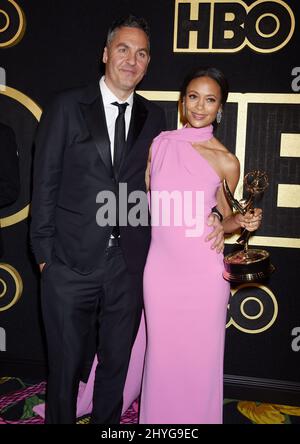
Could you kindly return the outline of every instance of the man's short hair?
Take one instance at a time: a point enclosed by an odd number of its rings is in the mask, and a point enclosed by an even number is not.
[[[144,18],[140,17],[137,17],[131,14],[129,16],[120,18],[114,21],[111,25],[109,29],[107,34],[106,45],[107,46],[110,44],[117,30],[123,27],[127,27],[140,29],[145,32],[148,38],[148,45],[150,50],[150,30],[149,26],[147,22]]]

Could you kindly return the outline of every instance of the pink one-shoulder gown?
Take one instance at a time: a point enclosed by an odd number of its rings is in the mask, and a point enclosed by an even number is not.
[[[220,184],[220,178],[206,159],[192,146],[192,142],[208,140],[212,137],[212,126],[200,129],[186,128],[162,133],[153,141],[151,164],[151,203],[152,239],[144,273],[144,296],[147,333],[147,344],[140,410],[140,423],[169,424],[222,423],[223,385],[223,356],[227,305],[230,291],[228,283],[222,278],[223,264],[223,256],[211,248],[211,242],[205,242],[205,238],[213,229],[206,224],[212,207],[216,204],[216,192]],[[193,219],[191,215],[197,212],[198,228],[192,226]],[[171,209],[168,222],[168,195]]]

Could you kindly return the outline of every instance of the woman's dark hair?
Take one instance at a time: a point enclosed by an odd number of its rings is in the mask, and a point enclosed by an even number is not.
[[[187,89],[190,82],[195,79],[201,77],[208,77],[216,81],[220,87],[221,91],[221,102],[223,106],[226,103],[228,95],[229,88],[228,83],[224,75],[219,69],[212,67],[201,67],[194,70],[186,76],[182,85],[180,93],[181,102],[186,94]]]

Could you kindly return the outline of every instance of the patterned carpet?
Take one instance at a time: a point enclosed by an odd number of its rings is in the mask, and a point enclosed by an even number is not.
[[[44,401],[46,384],[44,381],[36,382],[18,378],[2,377],[0,380],[0,424],[43,424],[43,419],[35,414],[32,409],[36,405]],[[224,399],[224,424],[300,424],[300,407],[261,403],[258,402]],[[121,424],[136,424],[138,416],[138,403],[136,400],[125,413],[122,417]],[[78,419],[77,424],[89,424],[89,417],[87,416]]]

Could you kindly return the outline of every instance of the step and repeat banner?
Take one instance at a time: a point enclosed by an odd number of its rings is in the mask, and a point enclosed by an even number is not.
[[[101,76],[101,60],[107,29],[114,18],[132,13],[146,18],[151,28],[151,62],[147,75],[139,87],[139,92],[165,109],[169,130],[178,127],[178,91],[186,73],[197,66],[216,66],[224,72],[230,84],[230,93],[223,120],[216,135],[239,158],[241,165],[241,178],[235,197],[241,199],[243,177],[248,171],[261,170],[268,174],[269,187],[256,204],[264,210],[263,225],[251,239],[250,244],[269,251],[275,271],[267,282],[232,286],[228,310],[225,361],[225,386],[239,389],[264,388],[270,393],[284,393],[291,399],[300,400],[300,300],[299,296],[300,200],[300,82],[299,33],[300,3],[294,1],[158,0],[143,2],[136,0],[88,0],[84,2],[76,0],[0,0],[0,121],[14,129],[18,146],[21,180],[21,189],[18,201],[0,210],[1,228],[4,250],[0,265],[0,375],[44,376],[46,367],[44,339],[39,303],[39,274],[30,249],[28,235],[32,179],[33,139],[45,103],[58,91],[85,84]],[[226,253],[234,249],[235,237],[227,239]]]

